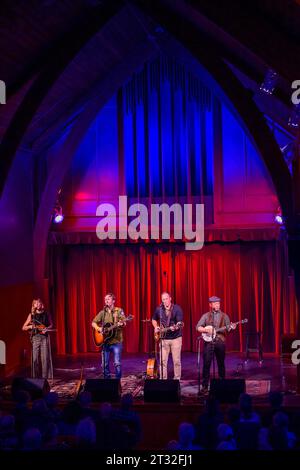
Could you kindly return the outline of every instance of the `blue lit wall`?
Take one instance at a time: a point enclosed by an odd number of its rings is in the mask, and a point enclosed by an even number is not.
[[[71,170],[65,182],[66,193],[71,195],[65,204],[69,213],[76,216],[94,216],[97,205],[101,202],[113,201],[121,194],[126,194],[130,198],[184,199],[196,197],[206,204],[206,223],[227,224],[249,223],[268,224],[272,222],[278,203],[275,191],[262,159],[255,149],[246,131],[226,104],[212,89],[206,78],[194,74],[173,59],[163,56],[147,64],[126,83],[106,104],[92,124],[74,158]]]

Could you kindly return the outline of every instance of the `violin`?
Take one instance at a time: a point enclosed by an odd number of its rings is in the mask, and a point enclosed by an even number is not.
[[[35,324],[31,323],[32,327],[31,333],[37,333],[45,335],[47,332],[56,331],[55,329],[50,329],[43,324]]]

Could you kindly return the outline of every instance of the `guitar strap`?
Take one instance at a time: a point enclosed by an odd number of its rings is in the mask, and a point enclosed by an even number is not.
[[[225,316],[224,312],[220,312],[222,313],[220,323],[218,327],[216,328],[220,328],[224,326],[225,326]],[[208,323],[209,325],[213,325],[213,315],[211,311],[209,313]]]
[[[113,323],[115,324],[117,323],[119,319],[118,316],[119,316],[118,314],[118,310],[116,309],[114,309],[112,313],[113,317]]]
[[[221,328],[225,326],[225,313],[223,312],[221,312],[222,314],[219,326],[219,328]],[[217,337],[218,337],[223,341],[225,341],[226,333],[227,332],[219,332],[218,334],[217,332]]]

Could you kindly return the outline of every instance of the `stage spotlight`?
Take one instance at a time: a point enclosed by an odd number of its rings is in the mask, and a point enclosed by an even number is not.
[[[276,224],[277,222],[279,225],[283,225],[284,221],[283,219],[281,207],[278,207],[275,217]]]
[[[277,74],[274,70],[270,69],[269,69],[266,74],[263,82],[260,87],[260,90],[266,93],[271,95],[273,92],[275,88],[277,81]]]
[[[54,208],[53,215],[53,222],[57,224],[61,223],[64,219],[64,215],[63,215],[61,206],[57,206]]]
[[[288,123],[289,126],[294,128],[298,128],[300,123],[300,104],[296,105],[294,105],[292,112],[289,118]]]
[[[52,221],[57,224],[62,223],[62,222],[64,219],[64,217],[62,207],[60,203],[60,196],[62,191],[60,188],[57,192],[57,197],[55,205],[53,209],[52,216]]]

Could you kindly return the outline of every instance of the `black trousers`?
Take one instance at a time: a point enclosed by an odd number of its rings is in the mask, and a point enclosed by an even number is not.
[[[208,387],[210,372],[211,364],[213,359],[213,355],[215,355],[217,362],[218,370],[218,374],[220,379],[225,379],[225,342],[219,339],[214,342],[204,342],[203,361],[203,371],[202,384],[204,387]]]

